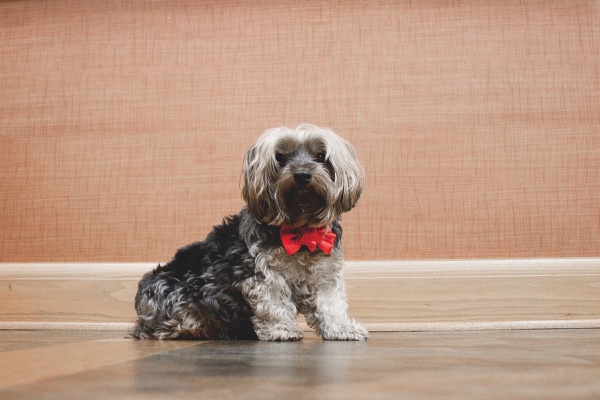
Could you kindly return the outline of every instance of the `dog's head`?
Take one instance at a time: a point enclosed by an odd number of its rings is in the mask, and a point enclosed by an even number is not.
[[[247,152],[244,162],[244,183],[242,194],[251,215],[258,221],[273,225],[288,224],[295,227],[306,225],[313,227],[324,226],[338,219],[341,214],[350,210],[355,206],[362,192],[364,184],[364,172],[357,160],[353,146],[330,130],[310,125],[304,124],[294,129],[283,127],[267,130]]]

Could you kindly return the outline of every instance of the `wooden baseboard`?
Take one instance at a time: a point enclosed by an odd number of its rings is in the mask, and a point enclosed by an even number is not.
[[[375,331],[428,331],[451,330],[584,328],[600,328],[600,258],[574,258],[568,259],[490,260],[446,261],[397,261],[347,262],[346,277],[351,315]],[[101,329],[126,330],[135,319],[133,303],[138,281],[143,274],[156,265],[145,263],[62,264],[0,264],[0,329]]]
[[[447,332],[470,331],[515,330],[540,330],[563,329],[600,329],[600,319],[586,319],[584,320],[555,320],[533,321],[502,321],[468,322],[400,323],[364,323],[370,332]],[[71,322],[0,322],[0,330],[49,331],[102,331],[133,332],[134,323],[93,323]],[[300,320],[298,325],[306,332],[313,331],[308,325]]]

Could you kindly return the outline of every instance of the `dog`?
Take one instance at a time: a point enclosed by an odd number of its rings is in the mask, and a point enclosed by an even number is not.
[[[205,240],[191,244],[178,250],[171,261],[145,274],[139,283],[135,304],[138,318],[131,336],[140,339],[249,339],[269,341],[294,341],[303,339],[303,332],[295,321],[299,312],[305,316],[307,324],[324,340],[367,340],[369,334],[365,327],[347,316],[347,299],[343,274],[344,258],[341,244],[342,234],[340,216],[355,207],[364,188],[364,170],[357,160],[354,148],[345,140],[328,129],[302,123],[294,129],[282,127],[267,130],[247,152],[244,159],[242,196],[246,205],[238,214],[225,218],[222,224],[214,227]]]

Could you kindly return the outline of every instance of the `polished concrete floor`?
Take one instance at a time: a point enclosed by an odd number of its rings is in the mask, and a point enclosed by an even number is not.
[[[28,331],[0,331],[0,399],[279,399],[600,399],[600,330],[573,330],[501,331],[410,333],[374,333],[368,342],[324,342],[309,333],[303,341],[294,343],[174,341],[165,342],[132,340],[122,332]]]

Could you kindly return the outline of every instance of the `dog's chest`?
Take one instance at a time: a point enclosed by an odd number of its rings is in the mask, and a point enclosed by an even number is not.
[[[311,253],[307,251],[301,251],[291,256],[282,251],[277,251],[272,253],[268,264],[269,268],[285,279],[288,285],[301,292],[310,291],[310,287],[314,287],[321,281],[326,280],[337,273],[343,264],[343,260],[340,254],[336,250],[329,255],[322,253]]]

